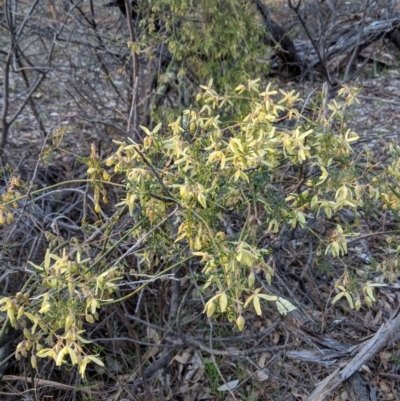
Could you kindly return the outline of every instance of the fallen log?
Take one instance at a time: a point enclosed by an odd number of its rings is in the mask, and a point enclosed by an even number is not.
[[[301,0],[296,6],[289,0],[289,6],[297,15],[299,21],[307,35],[308,40],[292,40],[289,31],[282,25],[275,22],[268,7],[260,0],[253,0],[263,20],[267,33],[265,43],[276,46],[278,56],[282,65],[280,69],[287,71],[292,75],[303,78],[308,78],[322,74],[332,86],[338,84],[337,80],[332,78],[345,68],[348,71],[355,68],[357,58],[364,49],[379,40],[384,39],[400,49],[400,15],[393,12],[392,8],[388,8],[385,13],[381,13],[374,18],[365,15],[360,18],[352,18],[340,21],[327,21],[326,31],[332,32],[332,35],[326,35],[322,38],[315,38],[311,33],[308,26],[308,22],[304,20],[300,12]],[[332,27],[334,23],[338,25]]]

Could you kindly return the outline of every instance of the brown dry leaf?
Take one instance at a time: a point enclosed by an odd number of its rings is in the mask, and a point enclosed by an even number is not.
[[[372,312],[370,309],[365,315],[364,320],[365,318],[366,323],[370,324],[372,321]]]
[[[261,382],[259,383],[266,381],[269,377],[267,373],[266,373],[264,369],[259,369],[255,374],[255,376],[258,382]]]
[[[176,361],[181,364],[187,364],[192,355],[191,351],[189,350],[185,350],[180,354],[176,355],[172,360],[171,363],[174,361]]]
[[[184,350],[179,354],[178,354],[172,359],[171,364],[175,361],[178,363],[178,374],[179,380],[183,380],[182,375],[186,365],[188,364],[190,359],[192,355],[192,352],[189,348],[188,350]]]
[[[373,320],[373,324],[376,325],[380,325],[382,322],[382,310],[380,309],[377,313],[374,319]]]
[[[272,337],[272,341],[274,345],[277,345],[279,343],[280,335],[279,333],[275,332]]]
[[[260,357],[258,362],[258,366],[262,368],[266,365],[265,364],[266,360],[269,355],[267,353],[263,352]]]
[[[391,391],[390,387],[385,384],[384,382],[381,382],[379,385],[381,391],[387,393],[389,393]]]
[[[204,366],[202,361],[198,353],[188,349],[183,351],[179,354],[173,358],[171,363],[174,362],[178,363],[179,378],[182,382],[182,386],[180,388],[180,392],[184,393],[188,391],[192,386],[192,384],[204,379]]]
[[[147,338],[155,343],[159,343],[160,339],[160,338],[156,330],[152,328],[148,327],[146,329]]]
[[[371,371],[369,367],[366,365],[364,363],[361,367],[362,370],[366,372],[371,373]]]
[[[292,395],[299,399],[299,400],[304,401],[307,397],[307,395],[298,393],[297,390],[292,390]],[[336,401],[336,399],[334,400]]]
[[[200,379],[204,379],[204,366],[200,357],[196,351],[195,353],[188,361],[186,369],[186,373],[183,380],[189,382],[194,383],[200,380]]]
[[[392,353],[383,351],[379,353],[379,357],[383,366],[385,371],[388,370],[388,364],[392,356]]]

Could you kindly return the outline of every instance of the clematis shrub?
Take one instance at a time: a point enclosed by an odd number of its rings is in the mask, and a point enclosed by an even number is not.
[[[270,84],[263,86],[260,80],[250,80],[231,93],[221,95],[214,90],[212,82],[201,88],[194,105],[172,121],[151,128],[141,127],[143,138],[142,143],[117,141],[118,148],[103,164],[94,147],[87,161],[88,182],[92,185],[100,229],[110,233],[127,214],[132,224],[120,233],[121,240],[113,242],[103,238],[104,244],[92,249],[76,238],[67,241],[49,237],[49,248],[42,265],[32,265],[36,273],[18,294],[0,300],[1,310],[6,311],[10,325],[23,328],[25,340],[17,346],[16,356],[30,356],[32,365],[36,367],[38,357],[51,358],[60,366],[66,363],[79,366],[80,374],[84,375],[87,364],[92,362],[102,365],[101,357],[89,350],[90,341],[85,336],[85,325],[95,324],[101,308],[139,293],[146,283],[122,297],[117,285],[127,272],[127,266],[115,250],[127,239],[136,243],[130,250],[140,265],[140,274],[150,278],[148,282],[179,270],[196,282],[204,300],[204,313],[210,318],[226,318],[242,331],[246,324],[245,311],[252,310],[260,316],[275,304],[282,315],[294,311],[295,305],[273,293],[277,250],[286,237],[296,232],[317,246],[305,248],[303,258],[314,255],[311,272],[334,259],[342,268],[331,271],[333,296],[327,295],[331,303],[344,303],[357,310],[376,301],[376,288],[396,279],[400,249],[396,235],[387,235],[387,253],[374,264],[355,266],[351,263],[352,243],[366,234],[363,230],[365,217],[379,210],[396,220],[399,215],[400,149],[396,143],[387,144],[388,157],[384,165],[376,163],[372,151],[358,142],[359,137],[346,123],[346,110],[356,100],[357,90],[343,86],[336,100],[328,101],[324,91],[312,101],[305,102],[293,91],[274,90]],[[14,179],[11,190],[3,195],[0,214],[10,219],[17,205],[14,199],[24,197]],[[107,191],[114,185],[123,188],[113,217],[103,222],[102,208],[108,203]],[[266,291],[258,282],[257,275],[263,277],[271,290]],[[130,266],[129,274],[136,275],[138,266]]]

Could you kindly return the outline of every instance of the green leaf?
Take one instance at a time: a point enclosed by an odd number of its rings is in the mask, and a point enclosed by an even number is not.
[[[151,136],[151,134],[150,130],[146,127],[144,126],[140,126],[141,129],[149,136]]]
[[[254,295],[250,295],[246,300],[244,304],[244,307],[245,309],[254,297],[256,295],[252,294]]]
[[[36,353],[37,356],[43,358],[48,356],[52,351],[52,349],[48,348],[44,348],[42,349]]]
[[[236,320],[236,324],[239,330],[239,331],[243,331],[243,329],[245,325],[245,319],[240,315]]]
[[[78,364],[78,360],[77,355],[75,351],[75,350],[70,347],[68,347],[68,351],[71,359],[72,364],[74,365]]]
[[[77,339],[82,343],[84,344],[88,344],[92,342],[92,341],[85,339],[79,335],[77,333],[76,335]]]
[[[93,362],[99,365],[104,367],[104,364],[100,359],[93,355],[88,355],[87,357]]]
[[[343,291],[339,293],[333,298],[332,303],[333,304],[335,303],[340,299],[347,294],[347,291]]]
[[[38,318],[29,312],[25,311],[24,314],[29,319],[34,323],[38,321]]]
[[[64,360],[65,353],[64,352],[64,348],[60,350],[56,358],[56,366],[61,366]]]
[[[50,260],[51,262],[50,253],[50,249],[47,249],[46,251],[44,267],[45,271],[47,272],[50,266]]]
[[[354,309],[353,299],[352,299],[351,295],[347,292],[346,291],[345,295],[348,302],[352,310],[353,309]]]
[[[276,296],[269,295],[263,294],[258,294],[257,296],[264,299],[268,301],[277,301],[278,297]]]
[[[211,317],[214,313],[216,308],[215,304],[212,300],[211,302],[209,301],[206,305],[206,311],[207,317]]]
[[[224,293],[226,292],[222,293],[219,300],[220,304],[220,308],[221,312],[225,312],[225,311],[227,307],[228,299],[226,293]]]
[[[206,199],[204,195],[205,194],[199,193],[197,197],[197,198],[199,202],[205,210],[207,208],[206,203]]]
[[[260,302],[258,295],[255,295],[253,299],[253,304],[256,311],[257,315],[261,316],[262,314],[262,312]]]

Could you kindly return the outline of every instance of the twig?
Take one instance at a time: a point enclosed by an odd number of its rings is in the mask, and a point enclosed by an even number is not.
[[[136,142],[140,143],[141,139],[139,135],[138,128],[138,106],[137,102],[138,90],[139,64],[139,57],[134,48],[134,45],[136,41],[136,35],[134,27],[132,18],[131,17],[132,13],[131,0],[125,0],[125,6],[127,18],[127,22],[131,44],[130,48],[133,61],[132,66],[132,99],[130,112],[127,131],[130,133],[131,125],[131,118],[133,113],[133,136]]]
[[[301,4],[301,0],[298,0],[298,4],[296,6],[293,4],[293,0],[288,0],[289,7],[295,12],[308,37],[314,48],[318,58],[320,62],[321,67],[323,70],[325,76],[330,86],[333,88],[334,84],[331,79],[328,69],[327,69],[325,60],[323,59],[316,43],[314,39],[308,29],[306,24],[299,11],[300,6]]]
[[[35,387],[38,386],[48,386],[64,390],[76,392],[76,391],[80,391],[91,394],[104,394],[104,391],[91,388],[75,386],[68,385],[48,380],[40,379],[35,379],[34,382]],[[24,377],[13,375],[6,375],[2,377],[2,381],[20,381],[25,382],[32,383],[32,379],[29,377]],[[34,390],[36,389],[32,389],[32,391]]]

